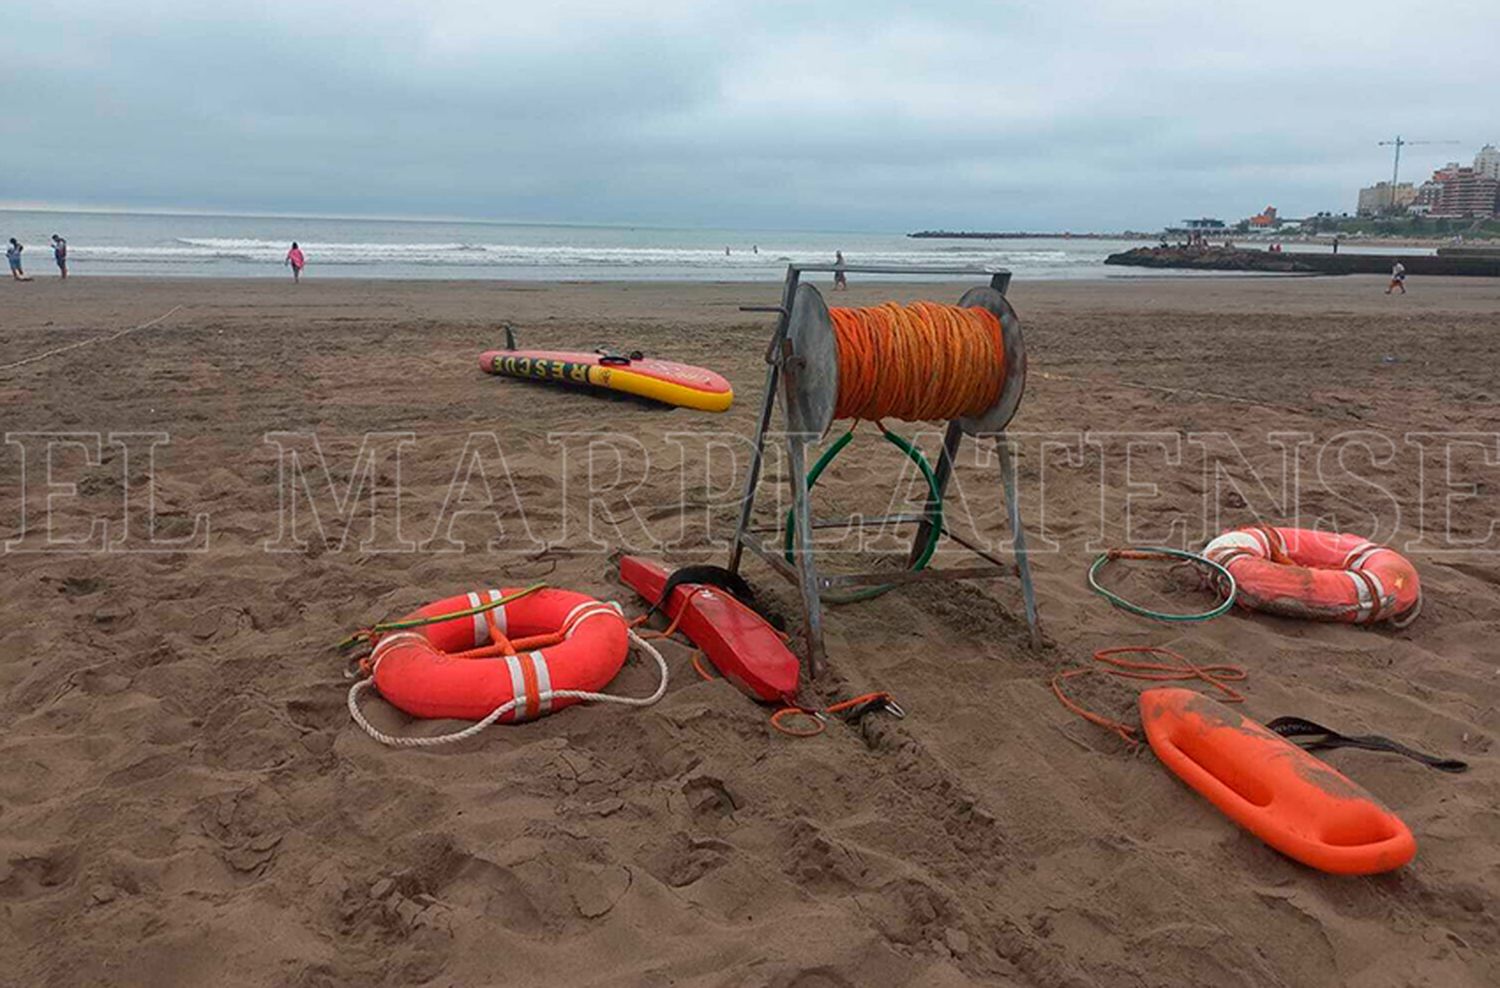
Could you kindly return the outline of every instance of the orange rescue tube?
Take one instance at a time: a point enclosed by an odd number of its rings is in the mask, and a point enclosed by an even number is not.
[[[378,691],[387,701],[412,717],[481,720],[514,698],[517,707],[499,719],[512,724],[542,716],[579,700],[549,695],[560,690],[598,691],[615,677],[626,659],[629,643],[626,621],[612,606],[575,592],[548,587],[487,611],[385,635],[375,645],[367,663]],[[520,591],[490,589],[460,595],[426,605],[405,619],[431,617],[471,609]]]
[[[1355,535],[1259,525],[1227,531],[1208,543],[1202,555],[1231,571],[1238,588],[1237,602],[1244,607],[1284,616],[1362,624],[1387,622],[1400,629],[1415,620],[1421,609],[1421,584],[1412,562],[1391,549]]]
[[[1268,729],[1204,695],[1182,688],[1159,688],[1142,692],[1139,704],[1146,736],[1160,761],[1237,823],[1286,856],[1329,873],[1359,875],[1391,871],[1408,863],[1416,853],[1416,842],[1404,822],[1365,790],[1334,769]]]

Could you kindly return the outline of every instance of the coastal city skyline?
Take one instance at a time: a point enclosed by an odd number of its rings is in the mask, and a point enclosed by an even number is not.
[[[1415,216],[1492,218],[1500,207],[1500,147],[1487,143],[1474,154],[1471,164],[1465,165],[1459,160],[1452,160],[1433,170],[1429,178],[1403,182],[1383,180],[1359,190],[1356,214],[1363,216],[1411,214]]]

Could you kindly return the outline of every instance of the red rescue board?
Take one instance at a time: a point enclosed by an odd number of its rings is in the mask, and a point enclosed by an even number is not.
[[[778,632],[765,619],[720,588],[702,584],[680,584],[662,609],[671,621],[686,607],[678,626],[725,678],[754,698],[763,702],[795,705],[801,667],[797,658],[786,646]],[[670,573],[660,564],[640,557],[623,556],[620,566],[620,578],[650,603],[658,601]]]
[[[1144,728],[1152,748],[1162,763],[1237,823],[1280,852],[1311,867],[1335,874],[1373,874],[1397,869],[1414,858],[1417,843],[1403,821],[1362,788],[1325,763],[1256,722],[1195,691],[1178,688],[1158,688],[1141,692],[1139,704]]]
[[[673,405],[711,412],[724,412],[732,404],[733,392],[729,382],[720,375],[706,368],[650,358],[606,357],[596,353],[535,350],[493,350],[484,352],[479,359],[481,369],[489,374],[577,387],[595,387],[623,392]]]

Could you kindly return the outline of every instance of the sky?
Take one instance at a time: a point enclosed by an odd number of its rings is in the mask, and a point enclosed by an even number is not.
[[[1192,215],[1238,220],[1274,203],[1286,216],[1353,209],[1358,187],[1391,176],[1390,137],[1461,142],[1404,149],[1402,178],[1420,179],[1450,158],[1467,162],[1484,142],[1500,143],[1495,54],[1500,44],[1500,2],[1446,0],[1436,8],[1381,0],[1066,2],[826,0],[733,2],[529,0],[203,3],[199,0],[71,0],[7,5],[0,37],[0,204],[364,216],[427,216],[787,230],[1152,230]]]

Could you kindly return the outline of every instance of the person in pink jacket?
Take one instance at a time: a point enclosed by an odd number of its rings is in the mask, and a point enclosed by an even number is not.
[[[300,275],[305,263],[305,258],[297,243],[293,242],[286,256],[285,262],[290,266],[294,277],[294,281],[300,281]]]

